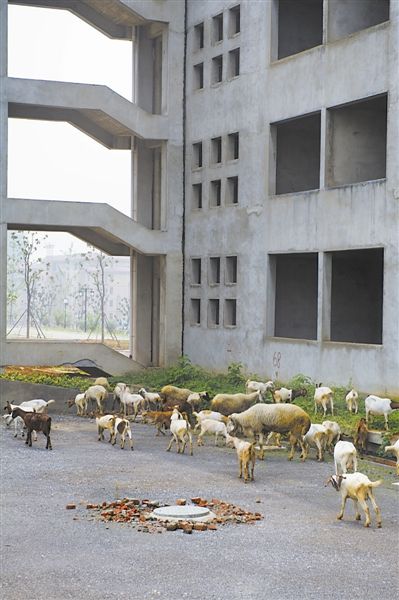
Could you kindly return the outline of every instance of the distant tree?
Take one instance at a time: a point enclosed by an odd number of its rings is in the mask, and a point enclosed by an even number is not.
[[[92,248],[86,253],[82,253],[83,262],[81,264],[86,271],[89,278],[91,279],[95,293],[93,300],[93,306],[98,307],[99,309],[100,324],[101,328],[101,342],[104,343],[105,335],[106,316],[105,311],[106,289],[106,269],[113,264],[113,259],[102,252]]]
[[[38,254],[39,248],[48,236],[44,236],[36,232],[22,231],[12,233],[12,238],[15,243],[18,257],[22,265],[18,270],[23,276],[26,294],[26,337],[30,338],[30,328],[32,316],[32,304],[36,292],[37,286],[42,274],[47,270],[49,265],[43,263],[42,259]]]

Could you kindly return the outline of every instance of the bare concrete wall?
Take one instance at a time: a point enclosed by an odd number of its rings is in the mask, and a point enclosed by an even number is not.
[[[361,30],[385,21],[389,18],[389,0],[329,0],[328,5],[328,41],[334,41],[340,39],[348,35]]]
[[[386,95],[378,98],[328,110],[328,132],[327,185],[335,186],[382,178],[386,176],[387,113],[387,100]]]
[[[317,309],[318,287],[318,261],[317,254],[307,254],[279,255],[270,258],[276,261],[275,322],[275,336],[280,337],[311,339],[317,339]]]

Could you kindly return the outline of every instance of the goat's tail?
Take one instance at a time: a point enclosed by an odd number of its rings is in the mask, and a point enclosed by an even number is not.
[[[382,480],[378,480],[374,482],[370,482],[369,486],[370,488],[374,488],[380,486],[383,482]]]
[[[51,400],[47,401],[47,406],[50,404],[55,403],[55,400],[53,399],[49,399]]]

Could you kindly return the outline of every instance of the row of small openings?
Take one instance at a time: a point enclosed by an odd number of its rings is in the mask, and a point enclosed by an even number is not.
[[[387,94],[355,102],[346,105],[327,109],[326,146],[326,168],[325,183],[327,187],[346,185],[385,178],[386,174],[387,106]],[[271,124],[272,145],[274,143],[275,175],[275,185],[272,185],[271,193],[282,194],[316,189],[320,188],[321,112],[305,115],[287,121]]]
[[[223,323],[224,327],[237,327],[237,303],[236,299],[224,299]],[[220,308],[221,303],[219,299],[209,299],[208,302],[207,323],[208,327],[218,327],[221,321]],[[197,298],[192,298],[191,301],[190,321],[191,325],[201,325],[201,299]]]
[[[239,157],[239,132],[235,132],[227,135],[224,151],[226,156],[227,161],[237,160]],[[211,139],[210,144],[210,156],[209,165],[215,165],[222,164],[223,154],[223,146],[222,137],[220,136]],[[203,142],[197,142],[192,145],[192,169],[203,168]]]
[[[327,5],[321,0],[274,0],[273,8],[277,19],[277,58],[279,59],[290,56],[319,45],[323,44],[323,6],[327,6],[327,41],[332,42],[345,37],[351,34],[389,20],[389,0],[328,0]]]
[[[237,284],[238,265],[237,256],[226,256],[224,262],[224,281],[225,285],[232,285]],[[221,257],[210,257],[208,263],[208,284],[212,286],[216,285],[220,285],[222,276],[221,273],[222,262]],[[191,258],[191,285],[196,286],[201,285],[203,276],[202,271],[203,262],[201,258]]]
[[[229,206],[238,204],[238,176],[227,177],[225,180],[218,179],[210,181],[208,204],[210,208],[218,207],[222,206],[222,199],[224,196],[224,204]],[[205,208],[205,203],[203,193],[203,183],[197,183],[192,185],[192,209],[200,209]],[[223,181],[224,183],[224,191],[223,188]]]
[[[224,25],[225,19],[224,19],[223,11],[211,19],[211,30],[210,35],[212,46],[219,43],[225,38]],[[231,38],[240,33],[241,26],[240,19],[240,6],[238,5],[228,10],[227,37]],[[193,47],[193,51],[195,51],[203,49],[205,44],[205,22],[202,22],[194,26]]]
[[[227,72],[225,73],[224,78],[229,80],[240,75],[240,48],[236,48],[228,52]],[[223,66],[224,63],[222,54],[213,58],[211,66],[210,82],[212,85],[223,82],[223,75],[224,71]],[[193,90],[199,90],[204,88],[204,63],[202,62],[193,66]]]
[[[330,341],[354,343],[382,344],[384,252],[382,248],[372,249],[326,252],[324,259],[332,265],[327,269],[330,279],[328,286],[331,295],[324,297],[324,312],[330,315],[328,327],[330,331],[324,333],[324,338]],[[317,340],[319,272],[317,253],[270,255],[271,269],[274,274],[274,337]]]

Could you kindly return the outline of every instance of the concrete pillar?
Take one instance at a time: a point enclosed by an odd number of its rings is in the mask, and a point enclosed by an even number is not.
[[[175,362],[181,354],[182,311],[182,306],[181,299],[182,293],[181,286],[183,265],[181,253],[170,253],[166,256],[162,257],[160,264],[160,349],[159,363],[161,367]]]
[[[7,155],[8,133],[8,110],[6,90],[7,82],[7,13],[8,3],[3,0],[0,3],[0,368],[7,363],[5,354],[6,344],[7,318],[7,225],[4,220],[5,204],[7,200]]]
[[[332,273],[332,258],[331,253],[319,252],[318,259],[318,276],[319,280],[318,287],[318,327],[317,338],[319,342],[326,340],[330,340],[331,334],[331,295]]]
[[[319,189],[325,189],[326,175],[327,153],[327,134],[328,128],[327,123],[328,115],[327,111],[325,107],[321,108],[320,123],[320,160]]]

